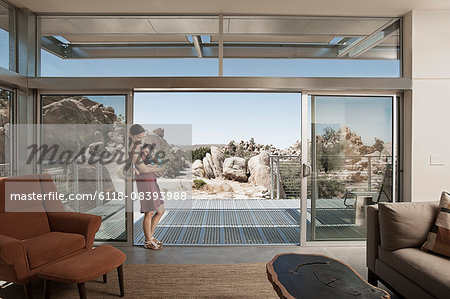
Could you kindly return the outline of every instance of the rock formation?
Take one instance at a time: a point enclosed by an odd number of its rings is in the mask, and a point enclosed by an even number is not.
[[[212,167],[214,175],[216,178],[222,177],[223,168],[223,164],[225,157],[225,156],[219,148],[215,146],[211,146],[211,151]]]
[[[192,165],[192,175],[195,177],[204,177],[205,175],[204,166],[202,161],[200,160],[195,160]]]
[[[203,159],[203,163],[205,175],[208,178],[215,178],[213,167],[213,165],[212,158],[210,153],[207,153],[205,157]]]
[[[154,133],[148,133],[148,134],[143,141],[143,143],[155,144],[155,150],[156,152],[160,151],[164,151],[170,148],[170,146],[166,140],[162,137]]]
[[[244,158],[236,157],[230,157],[232,158],[227,158],[224,160],[223,167],[223,175],[226,179],[233,180],[241,182],[247,182],[248,178],[247,177],[246,160]]]
[[[157,135],[162,138],[164,137],[164,128],[158,128],[154,130],[153,129],[153,133]]]
[[[249,182],[254,183],[252,184],[263,186],[270,190],[271,188],[271,175],[269,161],[270,160],[269,155],[265,150],[258,155],[251,158],[248,163],[248,168],[250,173]]]

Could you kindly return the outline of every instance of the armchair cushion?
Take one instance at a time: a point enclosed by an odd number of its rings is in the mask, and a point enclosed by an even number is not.
[[[95,215],[79,213],[71,212],[49,212],[47,214],[50,225],[51,231],[55,232],[74,233],[82,235],[85,237],[85,247],[88,249],[92,249],[95,235],[100,227],[101,223],[101,217]]]
[[[11,212],[7,213],[0,213],[0,235],[8,236],[20,240],[27,239],[39,235],[50,232],[50,228],[48,223],[47,216],[45,212]]]
[[[73,252],[85,248],[85,239],[83,235],[79,234],[55,232],[51,232],[38,236],[23,241],[28,259],[31,270],[32,269],[58,259]]]

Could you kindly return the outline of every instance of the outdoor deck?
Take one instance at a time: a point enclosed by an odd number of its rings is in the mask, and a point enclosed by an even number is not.
[[[171,245],[223,245],[246,244],[294,244],[299,243],[300,229],[300,200],[253,200],[245,199],[243,200],[206,200],[172,201],[166,202],[166,212],[156,230],[155,237]],[[365,227],[354,225],[354,210],[343,205],[343,200],[318,200],[316,212],[316,239],[363,239],[365,235]],[[143,244],[142,217],[135,221],[134,232],[134,240],[136,245]],[[311,223],[311,210],[308,206],[308,227]],[[307,238],[311,240],[311,232],[308,228]]]

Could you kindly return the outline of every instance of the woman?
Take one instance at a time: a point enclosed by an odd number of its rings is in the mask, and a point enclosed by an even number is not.
[[[156,174],[164,171],[164,166],[156,165],[151,165],[143,161],[142,148],[142,142],[145,136],[145,130],[140,124],[133,124],[129,130],[129,155],[136,171],[136,183],[139,194],[138,198],[145,198],[140,201],[141,207],[140,211],[145,214],[143,222],[143,227],[145,238],[144,247],[149,249],[158,250],[163,249],[162,242],[153,237],[154,232],[164,212],[164,202],[161,198],[160,190],[156,181],[157,179]]]

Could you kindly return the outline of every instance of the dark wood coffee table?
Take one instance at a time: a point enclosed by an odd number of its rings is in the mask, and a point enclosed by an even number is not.
[[[371,285],[366,281],[350,266],[338,260],[323,255],[301,254],[287,253],[289,254],[280,254],[276,256],[267,264],[266,268],[268,277],[280,298],[301,298],[303,299],[312,298],[390,298],[390,295],[385,291]]]

